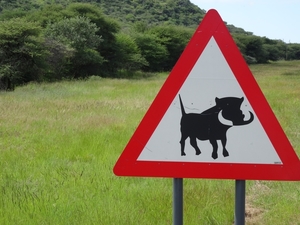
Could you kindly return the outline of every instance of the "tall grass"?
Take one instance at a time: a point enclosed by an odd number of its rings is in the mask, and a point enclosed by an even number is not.
[[[121,224],[172,224],[172,179],[156,178],[135,178],[117,177],[113,175],[112,168],[127,142],[166,78],[166,73],[154,77],[138,80],[92,78],[84,81],[69,81],[47,84],[30,84],[17,88],[14,92],[0,93],[0,224]],[[279,62],[266,65],[256,65],[251,67],[257,80],[296,150],[299,157],[300,147],[299,137],[300,131],[299,122],[300,102],[300,61],[293,62]],[[184,179],[184,224],[232,224],[234,217],[234,181],[227,180]],[[299,224],[300,218],[299,212],[300,204],[299,199],[300,187],[297,182],[281,182],[247,181],[247,207],[249,211],[247,220],[248,224]]]

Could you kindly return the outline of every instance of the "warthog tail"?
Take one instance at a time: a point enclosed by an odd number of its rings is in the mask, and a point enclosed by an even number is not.
[[[182,115],[186,115],[186,113],[184,109],[184,108],[180,94],[179,97],[180,103]]]

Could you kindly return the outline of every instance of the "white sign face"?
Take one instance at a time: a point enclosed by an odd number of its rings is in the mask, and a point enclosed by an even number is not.
[[[218,46],[214,38],[212,37],[202,53],[174,99],[138,158],[138,161],[160,161],[193,162],[218,163],[278,164],[283,164],[267,135],[243,91]],[[250,120],[252,112],[254,119],[251,123],[244,125],[234,125],[227,130],[226,135],[226,146],[229,156],[223,156],[223,146],[220,140],[217,140],[218,148],[217,155],[212,156],[213,151],[213,147],[209,140],[202,138],[203,140],[197,139],[197,145],[201,151],[201,154],[196,154],[195,148],[191,145],[189,136],[185,141],[184,155],[181,154],[181,127],[180,123],[182,116],[179,95],[181,96],[182,101],[186,114],[190,113],[199,114],[217,105],[215,98],[244,98],[240,107],[245,116],[244,121]],[[231,121],[219,119],[224,123],[232,124]]]

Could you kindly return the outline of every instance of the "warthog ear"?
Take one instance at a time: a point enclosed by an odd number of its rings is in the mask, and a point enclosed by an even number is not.
[[[240,99],[242,104],[243,100],[244,102],[244,97],[241,97]]]
[[[218,105],[220,99],[217,97],[215,99],[216,104]]]

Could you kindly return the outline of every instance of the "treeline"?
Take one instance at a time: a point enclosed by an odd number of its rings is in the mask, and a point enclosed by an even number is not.
[[[141,20],[126,24],[103,14],[101,8],[88,3],[73,3],[65,6],[57,4],[44,6],[29,12],[21,9],[15,10],[4,10],[0,15],[0,89],[13,89],[15,85],[19,85],[33,81],[54,81],[64,79],[80,79],[95,75],[105,77],[119,77],[130,76],[140,71],[147,72],[170,71],[173,67],[194,32],[195,28],[162,23],[153,25]],[[232,26],[228,26],[238,46],[248,63],[265,63],[271,60],[288,59],[300,59],[300,44],[287,44],[282,41],[259,37]]]
[[[245,59],[249,64],[254,63],[268,63],[269,61],[286,60],[295,60],[300,59],[300,44],[294,43],[286,43],[281,40],[276,40],[270,39],[266,37],[261,37],[253,35],[241,34],[237,33],[233,33],[232,35],[236,43],[239,48]]]
[[[67,6],[55,5],[46,6],[41,9],[26,13],[26,11],[5,11],[0,16],[0,72],[2,88],[12,88],[17,85],[32,81],[52,81],[64,79],[83,78],[93,75],[105,77],[113,77],[124,76],[141,70],[150,72],[171,70],[193,33],[193,29],[189,28],[171,25],[163,25],[150,27],[142,22],[133,24],[130,28],[123,29],[117,21],[103,14],[100,9],[91,4],[75,3]]]

